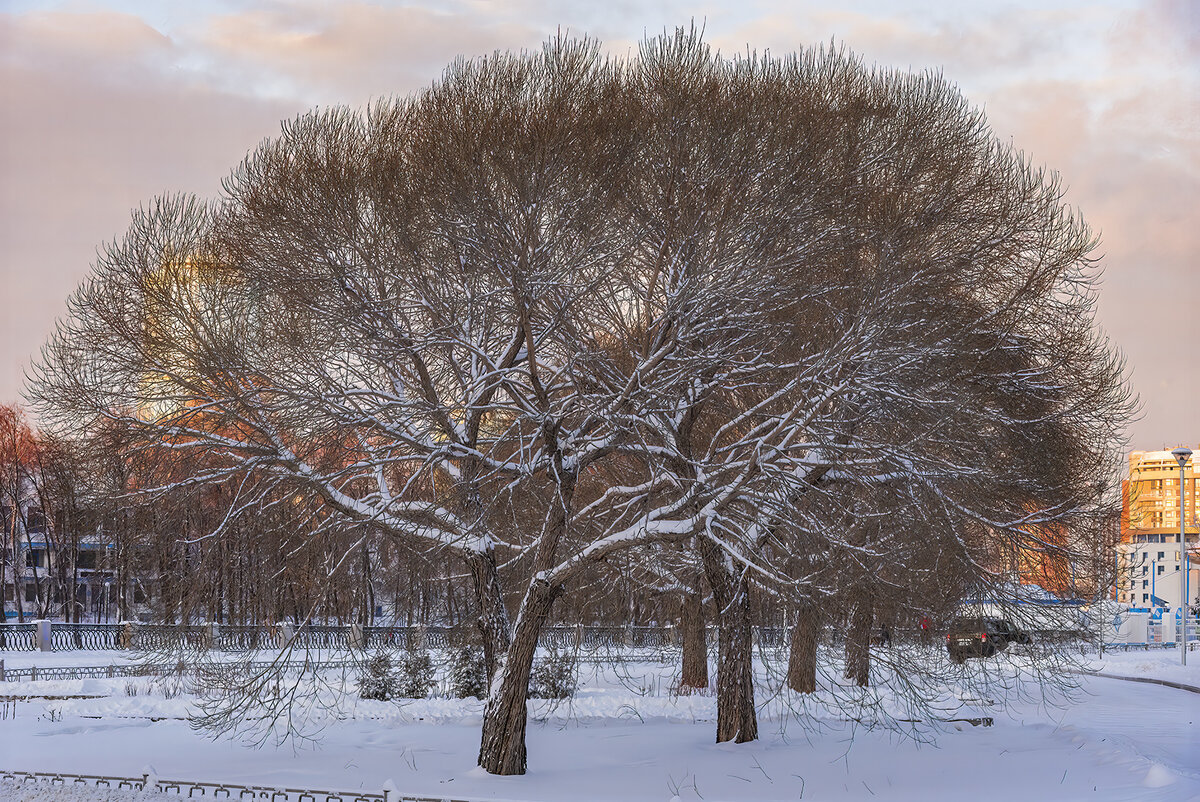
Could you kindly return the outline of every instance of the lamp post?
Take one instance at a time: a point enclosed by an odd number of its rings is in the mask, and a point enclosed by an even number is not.
[[[1186,665],[1187,641],[1188,585],[1188,566],[1186,545],[1185,486],[1185,466],[1192,453],[1190,449],[1181,447],[1173,450],[1172,455],[1177,461],[1179,468],[1180,533],[1179,538],[1181,576],[1180,581],[1181,598],[1180,603],[1181,647],[1181,665]]]

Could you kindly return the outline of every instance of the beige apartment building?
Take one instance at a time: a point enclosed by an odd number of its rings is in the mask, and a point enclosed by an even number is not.
[[[1117,600],[1138,607],[1160,606],[1177,607],[1180,599],[1180,570],[1189,570],[1189,606],[1197,603],[1200,593],[1200,520],[1197,516],[1198,487],[1193,456],[1186,464],[1184,480],[1181,488],[1178,464],[1169,450],[1157,451],[1134,451],[1129,456],[1129,476],[1122,484],[1121,538],[1117,548]],[[1187,560],[1182,559],[1179,544],[1180,491],[1184,493]]]

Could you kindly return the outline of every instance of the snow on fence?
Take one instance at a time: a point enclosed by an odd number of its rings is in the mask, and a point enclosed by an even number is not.
[[[177,663],[139,663],[127,665],[89,666],[61,666],[13,668],[5,668],[4,661],[0,659],[0,682],[6,681],[11,682],[46,680],[66,680],[104,678],[146,677],[188,673],[194,670],[195,666],[182,667]],[[285,672],[299,671],[358,670],[362,665],[355,660],[299,661],[269,661],[228,663],[230,670],[255,673],[274,667]],[[221,670],[220,664],[207,664],[204,670]]]
[[[401,794],[389,786],[391,781],[378,793],[362,791],[334,791],[211,782],[162,779],[146,774],[139,778],[0,770],[0,782],[17,785],[42,784],[59,787],[100,788],[112,790],[153,791],[185,798],[214,798],[245,800],[267,800],[271,802],[465,802],[445,797],[424,797]]]

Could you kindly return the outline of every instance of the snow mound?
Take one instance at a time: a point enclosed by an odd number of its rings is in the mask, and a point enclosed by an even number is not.
[[[1150,788],[1160,788],[1174,783],[1176,778],[1173,772],[1161,763],[1156,762],[1152,764],[1143,781],[1143,785]]]

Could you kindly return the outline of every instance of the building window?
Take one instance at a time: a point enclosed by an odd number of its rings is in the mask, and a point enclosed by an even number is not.
[[[1157,568],[1157,574],[1161,575],[1164,571],[1164,566],[1162,565],[1158,565]]]
[[[1144,575],[1148,572],[1148,566],[1144,565],[1143,564],[1141,573]]]
[[[1149,594],[1142,594],[1142,600],[1143,602],[1147,602],[1149,598]]]
[[[1161,551],[1159,551],[1157,557],[1158,560],[1163,560],[1165,557],[1165,552]]]
[[[1149,581],[1147,580],[1142,580],[1142,587],[1145,588],[1149,586]]]

